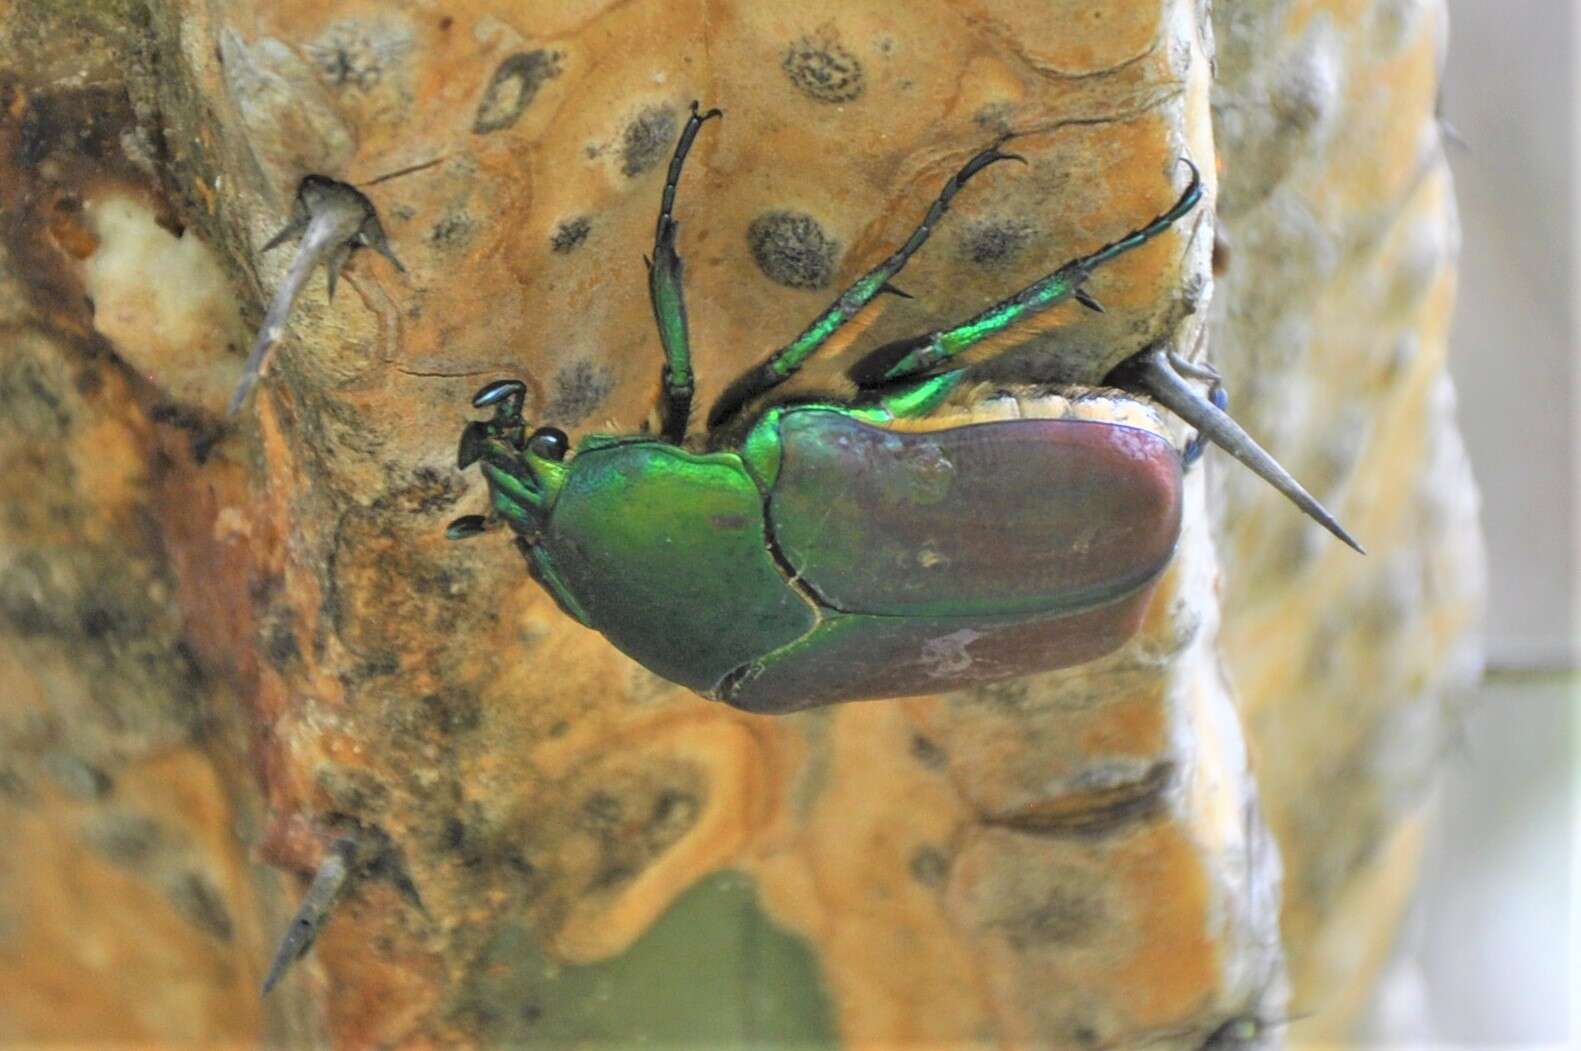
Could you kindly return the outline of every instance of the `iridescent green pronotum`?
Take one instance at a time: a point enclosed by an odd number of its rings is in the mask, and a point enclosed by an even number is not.
[[[958,425],[934,419],[968,370],[950,365],[958,354],[1067,298],[1101,309],[1081,287],[1097,267],[1161,234],[1195,207],[1202,193],[1196,167],[1172,208],[1123,237],[1073,261],[964,323],[872,352],[851,372],[863,394],[854,402],[774,403],[771,394],[902,271],[972,175],[1011,156],[995,144],[974,157],[947,183],[907,243],[845,290],[802,334],[732,383],[709,413],[708,440],[687,442],[694,385],[673,205],[685,158],[702,124],[719,111],[700,113],[694,102],[665,183],[648,283],[664,354],[659,434],[588,435],[570,453],[568,436],[554,427],[527,428],[522,382],[504,379],[485,386],[473,400],[496,415],[465,426],[458,464],[479,463],[490,488],[491,515],[456,519],[450,537],[474,536],[495,519],[510,524],[532,573],[564,611],[667,680],[751,711],[782,712],[836,701],[931,692],[1083,662],[1112,651],[1132,635],[1179,535],[1184,455],[1152,430],[1078,419],[1016,419]],[[1156,345],[1129,359],[1108,381],[1152,396],[1266,477],[1344,541],[1355,542],[1221,410],[1180,377],[1214,378]]]

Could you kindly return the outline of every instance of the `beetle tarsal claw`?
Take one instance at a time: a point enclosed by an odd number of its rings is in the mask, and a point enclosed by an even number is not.
[[[1313,496],[1309,493],[1229,415],[1195,390],[1184,380],[1162,347],[1155,346],[1131,358],[1118,369],[1111,380],[1118,385],[1150,396],[1191,425],[1203,436],[1242,462],[1340,540],[1359,553],[1365,554],[1364,549]]]
[[[296,961],[303,957],[310,948],[352,873],[352,866],[357,850],[356,840],[344,836],[332,844],[316,872],[303,900],[281,940],[262,985],[261,994],[266,996]]]
[[[495,406],[495,416],[489,425],[490,433],[494,433],[500,428],[513,428],[522,424],[521,412],[525,401],[526,386],[520,379],[495,380],[481,387],[472,399],[473,407],[480,409]]]
[[[458,517],[449,523],[445,531],[445,539],[455,541],[468,539],[481,535],[489,530],[491,524],[488,518],[482,515],[472,514]]]

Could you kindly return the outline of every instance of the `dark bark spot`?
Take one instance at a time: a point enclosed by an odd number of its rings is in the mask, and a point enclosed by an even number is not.
[[[653,106],[642,111],[626,128],[623,134],[621,149],[622,173],[628,177],[634,177],[652,168],[659,163],[677,132],[677,114],[670,106]]]
[[[865,83],[862,65],[855,56],[836,43],[804,36],[787,48],[782,63],[782,69],[795,87],[810,98],[827,103],[840,103],[854,100],[864,93]]]
[[[961,255],[975,265],[991,268],[1009,264],[1017,258],[1031,241],[1034,232],[1031,226],[1017,219],[1003,218],[978,220],[968,226],[961,240]]]
[[[560,55],[546,50],[516,53],[505,59],[496,70],[480,104],[474,122],[473,131],[478,134],[487,134],[508,128],[515,124],[545,82],[560,74]]]
[[[765,213],[753,220],[747,231],[748,244],[754,260],[765,276],[784,286],[801,289],[820,289],[829,286],[833,277],[840,244],[830,237],[813,217],[805,213],[786,210]]]
[[[614,381],[609,372],[586,359],[578,359],[560,367],[551,381],[552,388],[549,400],[544,410],[544,420],[562,426],[571,426],[579,423],[600,407],[613,389]]]
[[[228,943],[233,937],[233,926],[231,918],[219,891],[207,877],[195,871],[189,871],[179,876],[167,890],[167,898],[187,920],[210,935]]]
[[[591,220],[585,216],[579,216],[564,221],[557,227],[551,239],[551,249],[558,254],[566,254],[578,247],[586,240],[591,228]]]

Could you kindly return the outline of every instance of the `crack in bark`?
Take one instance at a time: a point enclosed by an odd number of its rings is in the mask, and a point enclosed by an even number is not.
[[[1175,784],[1176,764],[1170,761],[1161,761],[1152,765],[1140,779],[1112,787],[1032,804],[1010,813],[986,814],[980,820],[984,826],[1033,835],[1062,835],[1105,836],[1130,825],[1146,821],[1162,812],[1167,792]]]

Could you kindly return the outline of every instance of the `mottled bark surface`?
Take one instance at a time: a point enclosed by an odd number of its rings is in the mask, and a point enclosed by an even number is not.
[[[1442,709],[1445,691],[1476,677],[1484,580],[1475,488],[1453,418],[1455,395],[1445,368],[1459,232],[1435,101],[1447,29],[1444,7],[1434,3],[1237,4],[1215,13],[1218,71],[1214,100],[1216,137],[1226,173],[1218,206],[1229,258],[1212,306],[1215,355],[1233,381],[1241,416],[1368,544],[1368,559],[1351,561],[1235,471],[1209,472],[1225,560],[1223,656],[1238,694],[1267,811],[1285,858],[1287,878],[1283,928],[1295,978],[1296,1039],[1340,1039],[1361,1011],[1390,947],[1389,932],[1409,901],[1422,832],[1421,796],[1450,744]]]
[[[1199,1047],[1231,1020],[1309,1011],[1321,1036],[1345,1032],[1412,883],[1416,790],[1437,751],[1436,698],[1467,665],[1480,581],[1472,490],[1452,424],[1442,353],[1453,285],[1454,217],[1432,109],[1444,15],[1438,3],[1240,4],[1212,16],[1192,2],[943,5],[587,4],[533,11],[477,0],[410,9],[354,1],[1,4],[0,243],[0,825],[11,847],[0,860],[0,1040],[483,1042],[674,1040]],[[639,668],[555,609],[502,535],[447,545],[444,522],[481,508],[481,483],[453,466],[469,394],[487,378],[522,375],[531,419],[580,433],[641,427],[654,404],[659,364],[642,267],[670,149],[693,97],[728,112],[700,138],[678,202],[702,405],[902,239],[950,172],[1005,130],[1028,160],[975,178],[927,246],[855,341],[812,369],[802,388],[837,394],[851,353],[959,318],[1155,214],[1174,198],[1183,153],[1205,171],[1210,199],[1173,232],[1105,269],[1089,286],[1108,313],[1061,307],[980,365],[987,379],[1096,383],[1115,362],[1169,332],[1221,365],[1241,419],[1369,545],[1360,560],[1225,460],[1188,474],[1183,540],[1136,639],[1103,661],[992,688],[766,719],[706,703]],[[230,426],[220,414],[290,248],[262,253],[308,173],[364,185],[407,272],[359,252],[331,302],[315,276],[252,406]],[[357,874],[314,949],[262,1006],[255,994],[278,934],[331,842],[358,842]]]

